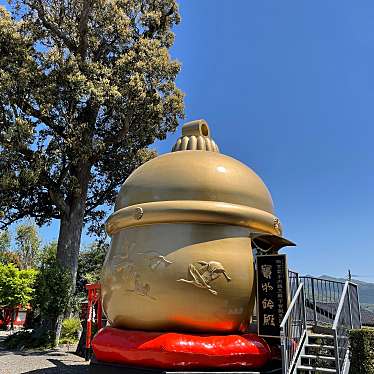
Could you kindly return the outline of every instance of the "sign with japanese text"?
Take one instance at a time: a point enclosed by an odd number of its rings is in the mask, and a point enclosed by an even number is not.
[[[257,313],[258,335],[265,337],[280,337],[280,326],[288,307],[288,272],[287,268],[286,255],[257,255]]]

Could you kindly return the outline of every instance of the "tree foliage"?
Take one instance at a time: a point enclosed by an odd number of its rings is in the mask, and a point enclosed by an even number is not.
[[[20,268],[21,270],[22,266],[21,260],[18,254],[12,251],[3,251],[5,252],[0,252],[0,263],[4,265],[11,264],[15,265],[19,270]]]
[[[0,253],[2,253],[10,251],[11,242],[11,238],[10,234],[8,230],[3,230],[1,231],[0,232]]]
[[[13,308],[20,304],[26,306],[33,296],[34,290],[34,284],[37,273],[37,271],[33,269],[23,270],[18,269],[15,265],[10,263],[6,265],[0,263],[0,305]]]
[[[40,256],[40,262],[39,266],[43,266],[49,261],[53,259],[56,259],[57,251],[57,242],[58,241],[54,240],[50,242],[49,242],[43,246]]]
[[[37,267],[40,257],[41,251],[40,247],[41,243],[36,225],[28,223],[29,224],[21,224],[17,226],[16,231],[16,235],[15,240],[16,244],[17,252],[20,258],[22,267],[26,269],[35,268]]]
[[[36,269],[39,265],[41,254],[41,240],[39,236],[37,226],[31,222],[27,222],[18,225],[15,229],[16,233],[14,240],[15,246],[12,243],[12,236],[9,230],[4,230],[0,232],[0,262],[4,264],[12,263],[21,269],[28,269],[32,268]]]
[[[109,247],[108,243],[96,241],[89,245],[86,249],[81,251],[79,255],[78,265],[77,284],[77,292],[86,298],[87,292],[85,288],[85,284],[90,283],[95,283],[100,280],[101,272],[105,257]]]
[[[144,148],[174,130],[183,111],[183,97],[174,82],[180,67],[179,63],[170,59],[168,49],[173,43],[172,26],[180,21],[175,0],[116,0],[112,1],[94,0],[65,2],[61,1],[24,1],[13,1],[13,17],[2,7],[0,13],[0,167],[3,172],[0,178],[0,210],[4,211],[3,226],[26,216],[34,217],[39,225],[69,213],[74,200],[78,196],[84,199],[85,220],[102,220],[104,213],[101,207],[105,204],[113,205],[116,189],[139,163],[144,161]]]
[[[71,276],[69,272],[63,270],[57,261],[55,252],[53,250],[54,246],[52,241],[51,246],[47,246],[47,252],[45,252],[45,256],[35,280],[35,294],[32,301],[32,305],[35,311],[40,312],[41,320],[45,322],[47,328],[53,330],[55,321],[62,312],[65,312],[69,305],[71,298],[70,278]]]
[[[171,28],[180,21],[176,0],[75,0],[67,2],[60,0],[10,0],[11,14],[0,6],[0,213],[0,229],[24,217],[33,217],[39,226],[55,218],[61,220],[57,248],[57,261],[63,274],[68,270],[71,289],[75,285],[81,236],[83,225],[90,222],[89,229],[94,232],[101,228],[106,206],[112,206],[119,187],[134,169],[155,155],[146,148],[157,139],[163,139],[169,131],[174,131],[183,113],[183,95],[174,83],[181,64],[171,59],[168,51],[175,39]],[[47,267],[45,279],[52,282],[56,267]]]

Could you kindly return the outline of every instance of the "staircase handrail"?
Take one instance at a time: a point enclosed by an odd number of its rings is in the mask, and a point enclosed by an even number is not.
[[[310,323],[316,326],[322,323],[332,324],[337,311],[338,306],[343,290],[345,282],[308,276],[299,276],[300,282],[304,282],[304,290],[306,302],[306,306],[308,307],[307,320]],[[326,307],[326,313],[323,312],[325,303]]]
[[[293,370],[297,361],[306,336],[306,332],[307,328],[306,325],[305,302],[303,284],[301,282],[289,306],[280,326],[282,358],[282,370],[283,374],[287,374],[292,373]]]
[[[360,328],[361,324],[357,285],[349,281],[346,281],[344,287],[339,303],[336,315],[332,327],[334,335],[335,355],[337,373],[343,373],[344,370],[349,347],[349,337],[348,333],[351,328]],[[357,312],[353,312],[354,309]]]

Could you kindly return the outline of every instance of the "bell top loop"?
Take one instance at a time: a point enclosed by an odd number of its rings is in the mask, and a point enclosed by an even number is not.
[[[219,153],[219,149],[217,145],[211,137],[209,127],[206,121],[202,119],[193,121],[187,123],[182,126],[182,135],[177,141],[171,152],[192,150],[195,151],[208,151],[215,152]]]

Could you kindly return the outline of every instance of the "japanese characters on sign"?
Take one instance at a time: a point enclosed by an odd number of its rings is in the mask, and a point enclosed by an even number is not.
[[[268,337],[280,337],[280,325],[287,310],[288,306],[288,277],[287,270],[286,255],[257,255],[257,307],[258,335]]]

